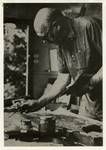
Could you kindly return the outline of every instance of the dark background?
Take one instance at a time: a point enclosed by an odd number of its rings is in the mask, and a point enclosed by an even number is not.
[[[52,7],[60,9],[70,8],[75,6],[76,7],[81,6],[84,4],[82,3],[27,3],[29,4],[25,3],[8,3],[10,4],[6,3],[6,5],[4,2],[4,17],[6,18],[10,18],[26,20],[33,20],[36,13],[40,8],[47,7]],[[102,13],[102,4],[100,3],[90,3],[86,4],[87,8],[86,13],[86,15],[92,15],[98,17],[100,17],[101,19]]]

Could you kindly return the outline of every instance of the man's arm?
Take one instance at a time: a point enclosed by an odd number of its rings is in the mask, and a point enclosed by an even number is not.
[[[67,73],[68,74],[64,73],[59,73],[57,78],[53,85],[52,86],[49,92],[47,93],[42,96],[41,97],[39,100],[39,107],[43,107],[49,103],[53,100],[58,96],[60,95],[58,94],[60,94],[62,90],[64,90],[67,85],[69,84],[70,80],[70,75]]]
[[[99,84],[97,83],[101,83],[103,78],[102,73],[102,67],[97,71],[98,72],[93,75],[94,74],[86,74],[86,73],[81,75],[75,83],[67,89],[66,93],[67,95],[71,93],[72,95],[77,96],[81,96],[85,93],[90,91],[91,90],[96,86]]]
[[[94,86],[102,81],[103,77],[102,76],[103,72],[102,74],[102,67],[101,67],[98,72],[93,75],[93,76],[90,80],[90,85],[93,86]]]
[[[52,86],[49,92],[40,97],[40,99],[38,100],[29,100],[22,104],[21,107],[21,111],[24,112],[31,112],[36,111],[40,109],[48,104],[52,101],[56,99],[55,98],[59,96],[59,95],[62,91],[63,90],[64,90],[69,83],[70,81],[70,75],[65,73],[59,73],[57,78],[53,85]]]

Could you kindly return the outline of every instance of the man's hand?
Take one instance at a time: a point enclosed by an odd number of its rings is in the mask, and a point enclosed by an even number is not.
[[[70,94],[74,96],[81,96],[86,93],[93,88],[90,86],[90,81],[89,83],[91,76],[92,78],[92,74],[82,74],[73,85],[68,88],[66,92],[67,95]]]
[[[85,84],[87,85],[83,85],[83,87],[78,86],[74,86],[74,85],[70,87],[69,88],[66,92],[67,95],[72,94],[70,95],[77,96],[81,96],[86,93],[90,91],[90,89],[91,91],[93,87],[88,84],[90,83]]]
[[[29,112],[33,112],[39,110],[41,108],[40,105],[39,101],[35,100],[27,100],[27,101],[22,104],[21,104],[20,108],[19,108],[21,112],[24,112],[28,113]]]

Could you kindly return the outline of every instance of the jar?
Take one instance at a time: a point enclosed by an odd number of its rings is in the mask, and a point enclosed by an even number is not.
[[[55,133],[55,118],[52,116],[40,116],[39,121],[39,132],[40,136],[50,136],[50,137],[54,135]]]

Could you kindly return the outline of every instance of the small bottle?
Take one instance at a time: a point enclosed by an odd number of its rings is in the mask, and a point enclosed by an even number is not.
[[[47,126],[46,122],[45,118],[46,120],[45,116],[41,116],[43,117],[40,117],[39,124],[39,136],[40,138],[45,136],[47,132]]]

